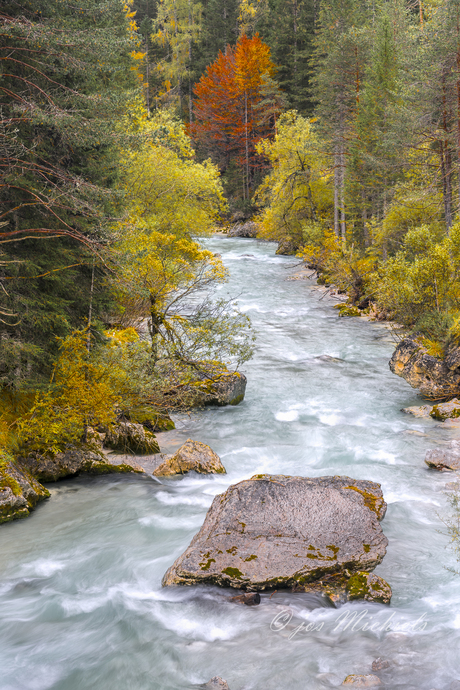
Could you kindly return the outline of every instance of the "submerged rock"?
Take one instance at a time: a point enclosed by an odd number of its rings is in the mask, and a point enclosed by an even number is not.
[[[431,449],[426,452],[425,458],[425,462],[430,468],[442,471],[445,470],[452,470],[450,471],[460,470],[460,441],[450,441],[446,448],[440,449]]]
[[[348,596],[348,600],[353,600],[357,599],[376,602],[376,603],[389,604],[391,600],[392,592],[390,585],[380,577],[372,573],[360,572],[353,575],[348,581],[346,585],[346,591]]]
[[[111,462],[101,454],[84,447],[79,448],[70,446],[62,452],[54,454],[33,452],[24,457],[18,457],[18,464],[40,481],[56,481],[63,478],[85,473],[98,475],[112,473],[138,472],[143,470],[124,463],[117,464]]]
[[[153,433],[140,424],[132,422],[119,422],[110,427],[107,432],[104,441],[104,446],[108,448],[126,453],[131,452],[135,454],[152,454],[159,453],[160,449]]]
[[[165,477],[184,474],[190,471],[204,474],[227,473],[218,455],[206,444],[189,439],[172,455],[166,456],[161,464],[154,470],[153,475]]]
[[[237,603],[246,605],[251,606],[259,605],[261,600],[260,594],[257,592],[250,592],[231,597],[230,601]]]
[[[257,475],[230,487],[227,491],[215,498],[202,527],[187,549],[168,570],[163,579],[163,586],[209,583],[252,591],[274,588],[298,587],[319,581],[326,576],[340,575],[372,570],[383,560],[388,542],[377,520],[383,518],[386,507],[379,484],[339,476],[311,478],[276,475]]]
[[[372,662],[372,671],[379,671],[384,670],[390,668],[391,664],[390,661],[383,659],[379,657]]]
[[[424,396],[434,399],[438,399],[460,394],[460,347],[450,351],[443,360],[428,354],[427,349],[417,342],[409,338],[405,338],[398,345],[389,363],[391,371],[404,379],[414,388],[418,389]]]
[[[429,418],[433,406],[427,405],[422,406],[417,406],[402,408],[402,411],[407,414],[410,414],[418,418]]]
[[[38,482],[27,470],[23,468],[15,461],[4,457],[0,457],[0,523],[8,522],[12,520],[27,517],[36,504],[50,496],[49,491]]]
[[[341,686],[350,685],[359,688],[368,688],[380,686],[382,685],[382,681],[376,676],[371,674],[363,675],[357,675],[353,674],[346,677]]]
[[[206,690],[229,690],[229,686],[228,686],[227,682],[220,677],[214,677],[204,686]]]

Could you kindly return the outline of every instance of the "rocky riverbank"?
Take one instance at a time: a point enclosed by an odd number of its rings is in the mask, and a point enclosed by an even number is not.
[[[51,495],[43,484],[81,475],[99,476],[109,474],[140,474],[170,477],[192,471],[199,473],[226,473],[219,458],[208,446],[189,440],[174,454],[162,454],[154,432],[175,428],[170,416],[143,408],[133,412],[132,419],[120,418],[117,423],[106,429],[87,429],[87,440],[77,445],[70,444],[60,452],[40,451],[20,452],[14,457],[0,455],[0,523],[27,517],[37,504]],[[212,379],[200,378],[192,385],[195,407],[238,405],[244,398],[247,377],[238,372],[219,371]]]

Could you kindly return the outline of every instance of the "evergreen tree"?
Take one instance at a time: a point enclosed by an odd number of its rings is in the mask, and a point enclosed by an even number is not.
[[[129,6],[113,0],[100,3],[95,0],[83,0],[74,6],[54,0],[4,3],[1,19],[2,23],[1,49],[3,74],[0,97],[3,154],[0,168],[1,240],[3,247],[1,274],[3,297],[0,346],[2,362],[0,380],[17,385],[26,376],[45,375],[57,348],[55,335],[64,336],[73,328],[96,318],[107,300],[103,285],[102,257],[107,223],[115,211],[113,189],[118,173],[117,144],[114,122],[126,108],[129,94],[135,87],[132,53],[138,48],[136,29]]]

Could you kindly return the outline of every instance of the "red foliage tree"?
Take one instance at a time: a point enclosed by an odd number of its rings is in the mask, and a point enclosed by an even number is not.
[[[270,50],[257,33],[252,39],[244,35],[239,39],[235,47],[227,46],[225,53],[220,52],[214,63],[207,68],[194,89],[195,96],[194,109],[195,120],[191,127],[191,132],[196,142],[204,148],[225,171],[231,159],[242,169],[244,196],[249,198],[255,170],[263,165],[263,161],[256,151],[256,143],[274,133],[277,114],[281,111],[282,98],[278,86],[274,80],[275,68],[270,56]]]

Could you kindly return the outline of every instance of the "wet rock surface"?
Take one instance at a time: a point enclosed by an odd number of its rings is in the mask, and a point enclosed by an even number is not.
[[[215,498],[202,527],[187,549],[168,570],[163,579],[163,585],[185,585],[209,583],[251,591],[301,586],[321,580],[325,576],[347,574],[347,578],[357,572],[373,570],[383,559],[388,542],[377,520],[384,516],[386,507],[379,484],[343,477],[327,477],[311,478],[276,475],[257,475],[252,478],[232,486],[225,492]]]
[[[154,475],[160,477],[167,477],[177,475],[181,475],[191,471],[203,474],[217,474],[227,473],[218,455],[206,444],[188,439],[174,454],[162,456],[162,462],[153,472]]]
[[[204,686],[205,690],[229,690],[229,687],[226,681],[221,678],[222,677],[217,677],[214,677]]]
[[[422,406],[417,406],[402,408],[402,411],[407,414],[410,414],[418,418],[429,418],[432,410],[432,406],[428,405],[424,405]]]
[[[28,472],[14,461],[0,459],[0,523],[8,522],[15,519],[19,519],[28,516],[30,511],[41,501],[50,496],[49,491],[44,487]]]
[[[257,592],[250,592],[231,597],[230,600],[235,603],[242,604],[249,606],[259,605],[261,600],[260,594]]]
[[[449,470],[453,471],[460,470],[460,441],[450,441],[446,448],[431,449],[426,452],[425,459],[425,463],[432,469],[436,469],[442,471]]]
[[[368,688],[382,686],[382,683],[379,677],[371,674],[363,675],[353,675],[355,674],[347,676],[347,677],[342,684],[342,686],[350,686],[358,688]]]
[[[409,338],[405,338],[398,345],[389,363],[391,371],[404,379],[414,388],[418,389],[424,396],[434,399],[439,399],[453,396],[460,393],[460,348],[453,348],[443,359],[439,359],[429,354],[421,344]]]
[[[372,671],[376,672],[390,668],[391,664],[388,660],[383,659],[379,657],[372,662]]]

